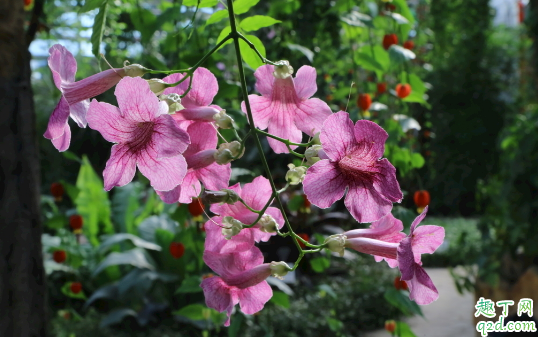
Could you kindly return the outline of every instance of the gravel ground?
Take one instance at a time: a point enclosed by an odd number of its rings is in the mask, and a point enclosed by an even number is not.
[[[446,268],[425,268],[432,279],[439,292],[439,299],[431,304],[422,308],[425,318],[417,316],[405,320],[410,326],[417,337],[476,337],[476,332],[473,321],[473,317],[475,310],[474,294],[468,293],[461,295],[457,292],[452,278]],[[390,335],[386,330],[379,330],[365,334],[365,337],[389,337]]]

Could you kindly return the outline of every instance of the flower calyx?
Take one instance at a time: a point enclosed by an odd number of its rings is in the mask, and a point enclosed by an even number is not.
[[[131,77],[140,77],[142,76],[150,70],[148,69],[143,66],[139,64],[129,64],[129,60],[124,62],[124,66],[123,68],[125,72],[125,75]]]
[[[312,165],[319,161],[320,159],[319,155],[319,151],[323,149],[321,145],[314,145],[306,149],[304,154],[305,156],[306,162],[308,165]]]
[[[230,189],[222,189],[219,191],[205,191],[202,200],[210,204],[214,204],[219,203],[223,204],[224,203],[232,205],[239,200],[239,195],[234,191]]]
[[[268,214],[264,214],[258,223],[260,226],[260,230],[266,233],[275,233],[277,230],[277,225],[276,221],[272,216]]]
[[[277,262],[274,261],[270,263],[271,275],[276,278],[283,279],[283,278],[291,269],[284,261]]]
[[[233,125],[234,121],[227,113],[226,115],[226,110],[222,110],[213,116],[213,120],[214,120],[219,128],[225,129],[229,129],[233,128]]]
[[[179,94],[175,93],[169,93],[171,94],[161,95],[159,96],[160,100],[165,102],[168,104],[169,108],[169,113],[173,114],[177,111],[184,109],[184,107],[181,103],[181,99]]]
[[[146,81],[149,83],[150,89],[153,92],[157,95],[159,95],[163,93],[165,89],[169,87],[169,84],[165,82],[160,79],[153,78]]]
[[[290,77],[293,73],[294,69],[290,66],[289,61],[285,60],[281,60],[281,61],[276,62],[274,68],[273,76],[278,79],[284,79]]]
[[[297,185],[301,183],[304,179],[306,172],[307,168],[303,166],[299,166],[297,167],[293,164],[288,164],[288,168],[289,168],[288,172],[286,173],[285,180],[291,185]]]
[[[240,221],[230,216],[225,216],[223,219],[223,225],[226,226],[222,228],[222,233],[227,241],[228,240],[229,240],[234,236],[240,233],[240,232],[243,228],[244,224]]]
[[[330,251],[335,252],[342,256],[344,255],[345,247],[345,243],[347,238],[346,235],[340,234],[337,234],[327,237],[324,243],[325,248],[329,249]]]
[[[245,152],[245,148],[240,145],[242,144],[237,141],[233,141],[229,143],[224,143],[220,144],[218,150],[214,154],[215,161],[220,165],[224,165],[229,163],[234,160],[241,158]]]

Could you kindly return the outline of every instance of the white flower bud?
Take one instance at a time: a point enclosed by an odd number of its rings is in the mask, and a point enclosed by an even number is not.
[[[306,149],[305,154],[306,161],[308,165],[312,165],[318,161],[320,160],[318,153],[321,149],[322,151],[322,146],[320,145],[314,145]]]
[[[313,143],[316,144],[321,145],[320,136],[320,132],[318,132],[314,135],[313,139]]]
[[[128,61],[124,61],[124,66],[123,68],[125,72],[125,75],[131,77],[138,77],[142,76],[150,70],[144,67],[139,64],[131,64],[130,66]]]
[[[226,114],[226,110],[222,110],[213,116],[213,118],[218,126],[223,129],[229,129],[233,128],[233,124],[234,120],[228,115]]]
[[[226,240],[230,240],[233,236],[237,235],[242,229],[244,224],[241,221],[237,220],[230,216],[227,216],[223,218],[223,224],[222,233],[225,237]]]
[[[272,216],[268,214],[264,214],[258,223],[260,226],[260,230],[267,233],[275,233],[277,230],[277,225],[276,221]]]
[[[160,100],[166,102],[169,106],[169,113],[174,113],[177,111],[184,109],[184,108],[181,104],[181,99],[179,94],[175,93],[170,93],[172,94],[163,95],[159,96]]]
[[[229,143],[224,143],[220,144],[218,149],[214,155],[215,161],[220,165],[224,165],[229,163],[233,160],[241,158],[243,155],[245,150],[244,147],[240,153],[241,148],[241,144],[237,141],[233,141]]]
[[[330,235],[324,242],[326,248],[333,252],[335,252],[342,256],[344,255],[345,247],[344,249],[345,242],[347,238],[346,235],[340,234]]]
[[[270,263],[270,267],[272,275],[273,276],[277,278],[281,279],[288,273],[291,268],[284,262],[283,261],[277,262],[272,262]]]
[[[169,84],[165,82],[160,79],[157,79],[153,78],[153,79],[146,80],[149,84],[151,91],[158,95],[162,94],[165,89],[168,88]]]
[[[297,167],[296,168],[294,164],[288,164],[289,170],[286,174],[285,179],[290,185],[297,185],[301,183],[304,179],[307,168],[303,166],[299,166]]]
[[[219,191],[211,191],[205,190],[202,198],[206,202],[210,204],[221,203],[233,204],[239,200],[238,194],[234,191],[230,189],[222,189]]]
[[[273,76],[278,79],[284,79],[292,75],[293,73],[293,67],[290,66],[288,61],[284,60],[280,61],[278,61],[274,67],[274,69]]]

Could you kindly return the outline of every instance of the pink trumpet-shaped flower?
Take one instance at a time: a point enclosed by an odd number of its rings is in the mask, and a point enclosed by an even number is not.
[[[62,97],[50,117],[48,125],[44,137],[51,140],[56,149],[63,151],[67,150],[70,144],[71,131],[67,121],[70,116],[77,124],[80,128],[85,128],[87,123],[86,119],[86,115],[90,101],[80,101],[75,104],[69,105],[65,98],[65,94],[62,88],[62,84],[74,82],[77,65],[75,58],[66,48],[58,44],[54,44],[49,50],[48,66],[51,70],[56,87],[62,92]]]
[[[172,115],[176,121],[186,120],[205,121],[212,122],[215,114],[222,110],[219,106],[210,104],[218,91],[218,85],[216,77],[206,68],[200,67],[193,72],[191,90],[181,99],[181,103],[185,108]],[[188,88],[190,79],[187,79],[178,85],[164,90],[163,94],[168,94],[175,93],[181,95],[185,93]],[[176,83],[186,75],[177,73],[164,77],[163,81],[167,83]]]
[[[301,131],[311,136],[320,131],[326,118],[330,116],[332,112],[326,103],[316,98],[309,98],[317,91],[315,67],[303,66],[298,70],[295,78],[292,77],[287,65],[276,67],[272,65],[265,65],[260,67],[255,71],[256,83],[256,90],[263,95],[248,95],[255,126],[263,130],[267,128],[269,133],[296,143],[300,143],[302,139]],[[272,138],[268,138],[269,145],[277,153],[288,153],[286,145]],[[247,112],[244,101],[242,107],[243,112]],[[292,149],[297,147],[292,145]]]
[[[87,99],[100,95],[118,83],[122,78],[126,76],[124,68],[115,68],[103,71],[73,83],[63,83],[61,87],[65,98],[70,105],[72,105]]]
[[[396,171],[393,165],[386,159],[380,159],[383,155],[385,141],[389,135],[375,123],[365,120],[360,120],[354,125],[346,112],[341,111],[330,116],[325,122],[320,137],[325,154],[329,159],[320,160],[308,169],[303,183],[304,191],[311,203],[321,208],[327,208],[343,196],[348,187],[348,191],[344,203],[352,215],[358,222],[371,222],[376,221],[391,211],[393,202],[401,202],[403,196],[396,178]]]
[[[390,243],[400,243],[403,238],[407,235],[401,231],[404,229],[401,221],[397,219],[389,212],[389,213],[377,221],[372,223],[369,229],[357,229],[345,232],[344,234],[348,239],[359,238],[367,238],[379,240]],[[398,260],[374,255],[375,261],[378,262],[385,259],[389,266],[394,269],[398,264]]]
[[[275,272],[271,268],[274,263],[263,263],[264,259],[260,249],[252,245],[250,249],[240,252],[221,253],[205,250],[203,257],[205,263],[215,272],[220,275],[204,279],[201,284],[205,297],[207,306],[215,309],[220,312],[226,311],[228,318],[224,325],[230,326],[230,316],[235,305],[239,303],[242,311],[247,314],[253,314],[261,310],[266,302],[272,297],[272,290],[265,279]]]
[[[229,240],[222,240],[223,237],[222,228],[228,226],[222,222],[224,217],[229,216],[247,225],[251,224],[258,218],[258,214],[251,211],[239,201],[232,205],[226,204],[219,205],[215,204],[211,206],[211,211],[219,216],[213,217],[205,223],[206,234],[205,249],[209,251],[215,251],[225,253],[236,251],[243,251],[251,248],[255,242],[268,241],[272,235],[277,234],[262,231],[259,224],[252,227],[243,229]],[[265,177],[259,176],[250,183],[245,184],[242,189],[239,183],[228,188],[237,193],[249,207],[255,210],[262,210],[273,194],[269,182]],[[265,213],[271,216],[276,222],[279,229],[283,226],[284,221],[280,210],[274,207],[268,207]]]
[[[103,173],[105,190],[109,190],[116,186],[123,186],[133,180],[137,165],[143,175],[147,177],[155,190],[160,191],[167,191],[173,189],[182,182],[187,170],[187,164],[182,154],[190,143],[189,135],[180,128],[168,113],[168,105],[164,102],[160,102],[150,89],[149,84],[144,80],[138,77],[124,77],[116,87],[115,94],[117,98],[119,109],[109,104],[93,100],[88,111],[87,117],[90,128],[99,131],[105,139],[118,144],[112,145],[112,152]]]
[[[444,227],[428,225],[417,228],[418,224],[423,220],[427,212],[428,206],[423,211],[412,223],[409,236],[402,240],[398,249],[398,264],[402,275],[401,279],[407,282],[410,290],[410,299],[414,300],[417,304],[425,305],[434,301],[439,297],[438,292],[431,279],[422,267],[421,254],[426,253],[433,253],[442,243],[444,239]]]
[[[192,199],[200,194],[201,190],[200,181],[204,184],[205,188],[211,190],[218,190],[227,188],[231,174],[231,164],[219,165],[215,163],[214,153],[217,151],[216,148],[218,142],[216,129],[209,123],[195,123],[188,126],[187,131],[190,137],[191,143],[183,154],[187,163],[187,173],[182,183],[170,191],[162,192],[157,192],[163,201],[170,203],[178,202],[183,203],[190,203]]]

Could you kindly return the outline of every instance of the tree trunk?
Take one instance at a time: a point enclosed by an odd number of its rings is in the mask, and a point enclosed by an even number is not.
[[[39,166],[37,146],[35,135],[35,122],[33,96],[30,80],[30,60],[24,28],[24,19],[23,0],[0,0],[0,337],[47,336],[46,293],[45,275],[43,265],[41,239],[41,224],[39,210]]]

